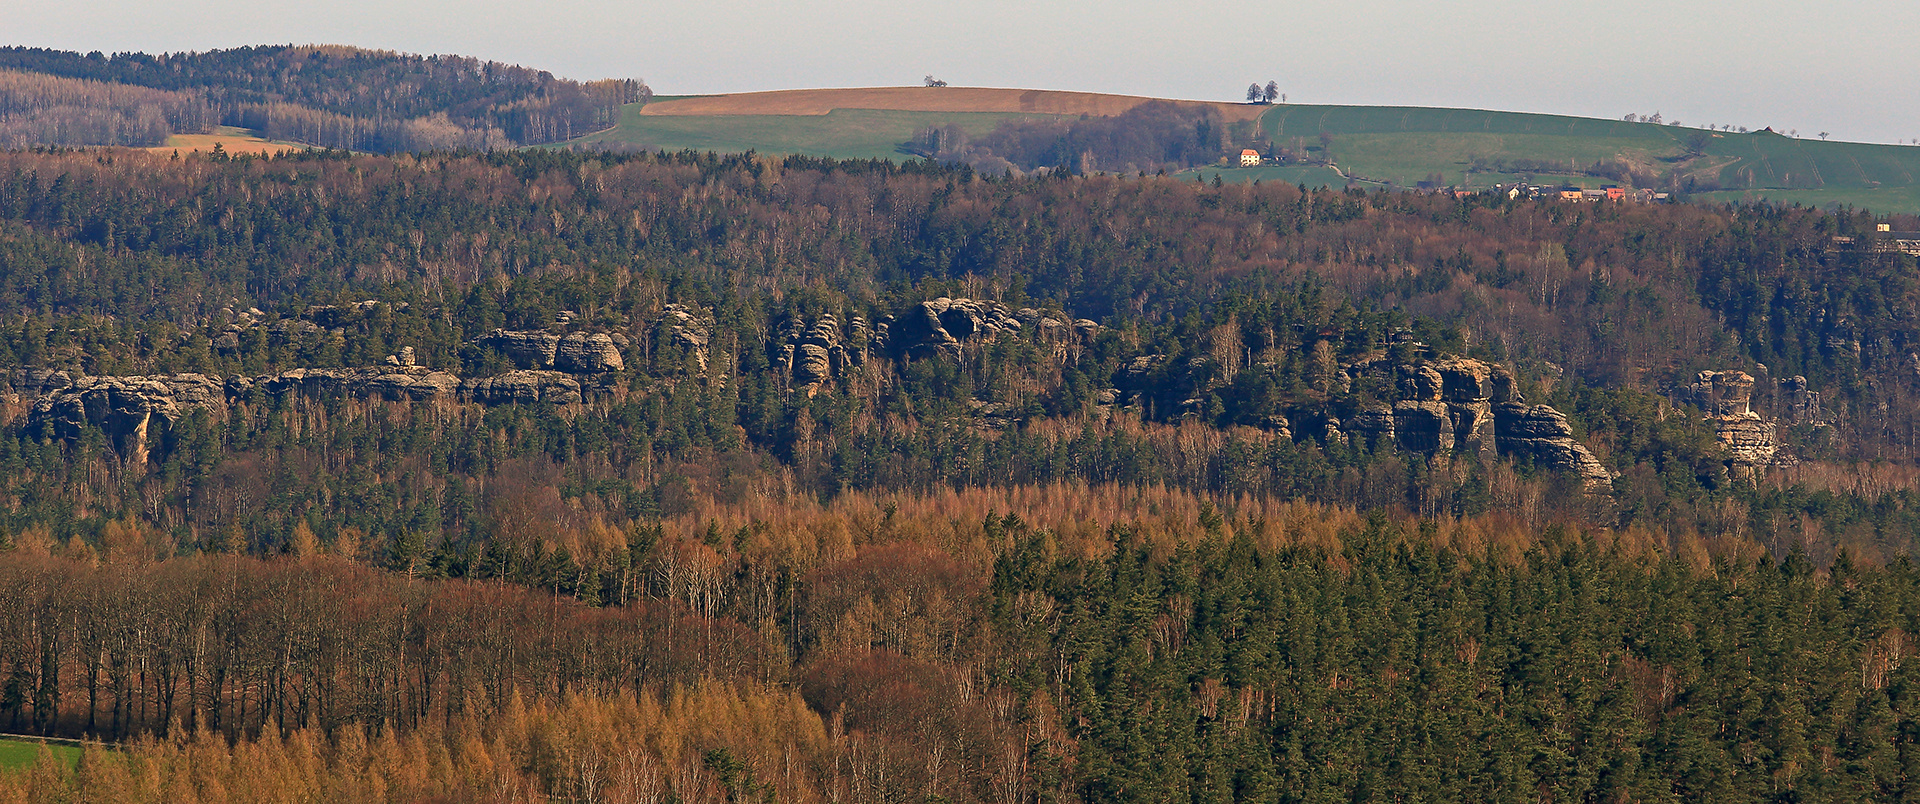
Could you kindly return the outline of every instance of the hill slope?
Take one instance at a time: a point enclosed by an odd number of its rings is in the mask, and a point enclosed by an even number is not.
[[[951,125],[976,138],[1008,122],[1065,121],[1085,116],[1112,117],[1157,100],[1145,97],[1040,90],[946,87],[884,87],[872,88],[794,90],[680,98],[627,106],[617,126],[575,141],[580,145],[648,147],[661,149],[808,155],[848,159],[900,159],[914,156],[901,146],[927,127]],[[1238,104],[1174,101],[1177,106],[1215,111],[1222,120],[1252,124],[1263,108]]]
[[[1678,126],[1523,113],[1402,107],[1282,106],[1262,116],[1263,130],[1277,143],[1320,140],[1320,133],[1330,134],[1332,158],[1350,175],[1409,186],[1437,172],[1445,183],[1472,187],[1509,180],[1561,181],[1592,186],[1609,180],[1644,184],[1649,178],[1674,189],[1727,196],[1748,196],[1821,204],[1837,201],[1893,211],[1915,209],[1920,148],[1796,139],[1765,130],[1751,133],[1713,132]]]
[[[1239,131],[1249,146],[1292,154],[1291,164],[1232,170],[1201,169],[1201,175],[1231,181],[1276,180],[1320,186],[1356,179],[1371,185],[1409,186],[1437,178],[1444,184],[1473,188],[1513,180],[1597,186],[1614,182],[1727,199],[1766,199],[1820,205],[1843,203],[1889,212],[1920,212],[1920,148],[1796,139],[1770,132],[1710,132],[1689,127],[1543,114],[1443,108],[1316,105],[1249,106],[1244,104],[1174,101],[1178,105],[1216,110],[1230,124],[1257,121],[1257,129]],[[929,126],[950,125],[977,139],[1010,120],[1056,120],[1119,115],[1152,99],[1140,97],[1013,89],[899,87],[785,91],[682,98],[626,107],[617,126],[575,143],[857,158],[912,158],[902,144]]]
[[[645,100],[651,92],[640,81],[614,80],[583,83],[557,78],[546,71],[461,56],[425,56],[334,45],[286,45],[158,55],[126,53],[109,56],[24,47],[0,47],[0,131],[4,131],[10,115],[44,117],[51,111],[92,121],[107,112],[146,124],[139,136],[128,136],[121,126],[20,126],[33,144],[80,145],[158,145],[168,134],[205,134],[213,124],[254,129],[266,137],[336,148],[382,152],[455,148],[490,148],[553,142],[611,125],[621,104]]]

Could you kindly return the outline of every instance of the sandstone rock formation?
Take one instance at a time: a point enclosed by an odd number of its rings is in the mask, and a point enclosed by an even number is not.
[[[788,319],[774,344],[776,352],[774,358],[791,389],[811,395],[853,366],[860,365],[865,358],[859,343],[849,344],[848,336],[864,337],[864,319],[850,319],[860,325],[843,330],[836,316],[825,312],[809,322],[799,317]]]
[[[495,349],[521,369],[545,369],[553,366],[561,338],[558,334],[542,331],[514,331],[497,329],[477,340],[479,344]]]
[[[558,342],[552,365],[557,370],[581,374],[594,374],[624,370],[624,363],[620,351],[624,337],[602,333],[588,333],[576,332],[567,335]]]
[[[1002,332],[1035,331],[1042,342],[1063,346],[1088,342],[1098,333],[1099,324],[1087,319],[1070,320],[1063,315],[1031,308],[1012,311],[997,302],[943,297],[920,303],[897,315],[887,317],[875,330],[894,354],[911,359],[922,359],[942,355],[957,357],[963,344],[993,342]]]
[[[491,404],[548,402],[555,404],[572,404],[582,401],[582,387],[580,382],[572,376],[562,372],[534,370],[515,370],[493,377],[469,380],[462,384],[462,394],[472,401],[483,404]]]
[[[1707,418],[1714,426],[1717,439],[1727,453],[1731,464],[1737,473],[1750,474],[1755,468],[1772,464],[1778,459],[1774,425],[1751,409],[1751,393],[1756,380],[1745,371],[1703,371],[1685,390],[1685,395],[1704,410]],[[1804,388],[1804,378],[1796,378]]]
[[[1494,412],[1494,429],[1499,450],[1504,454],[1526,455],[1542,465],[1578,474],[1589,488],[1603,488],[1611,484],[1611,474],[1586,447],[1573,439],[1571,427],[1562,413],[1548,405],[1527,405],[1521,401],[1496,404]]]
[[[451,373],[420,366],[387,365],[367,368],[295,369],[255,378],[234,378],[228,381],[228,387],[239,393],[254,387],[276,395],[295,393],[314,396],[378,397],[398,401],[402,400],[425,401],[455,399],[460,388],[460,379]]]
[[[670,344],[686,349],[693,359],[698,372],[704,374],[708,367],[710,345],[713,322],[699,315],[693,308],[680,304],[666,304],[661,315],[652,325],[655,348]]]
[[[189,410],[226,404],[225,384],[220,380],[197,374],[120,377],[84,377],[39,397],[29,413],[26,425],[29,431],[63,439],[78,439],[86,427],[101,429],[119,455],[133,462],[145,463],[155,446],[165,444],[174,427]]]
[[[1590,490],[1605,490],[1613,477],[1592,453],[1575,439],[1564,415],[1548,405],[1526,405],[1518,393],[1511,373],[1505,367],[1459,357],[1430,362],[1397,364],[1383,357],[1344,366],[1343,373],[1351,379],[1369,375],[1393,378],[1402,398],[1393,404],[1366,405],[1344,421],[1328,414],[1318,436],[1326,443],[1347,442],[1354,446],[1377,449],[1389,446],[1426,455],[1471,450],[1489,459],[1496,455],[1521,456],[1553,469],[1576,473]]]
[[[1821,424],[1827,421],[1826,412],[1823,407],[1821,394],[1811,390],[1808,380],[1803,376],[1796,375],[1779,381],[1780,399],[1778,414],[1781,418],[1795,424]]]
[[[477,343],[497,350],[521,369],[551,369],[582,374],[592,374],[625,370],[620,351],[626,340],[625,336],[577,332],[562,336],[548,331],[516,331],[497,329],[478,339]]]
[[[25,400],[30,402],[49,392],[65,388],[72,385],[72,378],[67,372],[47,369],[16,369],[0,375],[6,385],[4,393],[10,403]]]

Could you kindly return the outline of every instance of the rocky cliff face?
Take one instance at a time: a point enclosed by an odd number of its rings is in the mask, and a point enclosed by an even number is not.
[[[1519,402],[1499,404],[1494,408],[1494,425],[1498,447],[1503,454],[1527,455],[1540,464],[1577,474],[1589,488],[1600,489],[1611,485],[1612,475],[1587,448],[1572,437],[1572,429],[1563,413],[1547,405],[1529,405]]]
[[[564,336],[546,331],[523,331],[495,330],[475,342],[497,350],[521,369],[540,370],[549,369],[573,373],[591,374],[625,370],[620,349],[628,345],[625,336],[614,334],[574,332]]]
[[[77,439],[89,428],[102,431],[120,457],[141,464],[168,448],[175,425],[192,410],[204,409],[222,416],[230,403],[256,393],[401,401],[492,404],[529,403],[575,404],[581,402],[585,391],[616,369],[603,351],[615,342],[605,335],[583,337],[574,358],[566,358],[566,339],[555,337],[556,364],[576,368],[574,372],[533,369],[514,370],[498,376],[464,380],[450,372],[414,365],[411,348],[389,357],[385,365],[359,368],[304,368],[257,376],[212,377],[198,374],[72,378],[60,371],[15,371],[5,376],[9,395],[16,400],[32,398],[25,421],[28,431],[54,438]]]
[[[1397,391],[1395,402],[1367,404],[1347,413],[1344,419],[1332,409],[1297,411],[1295,420],[1271,416],[1262,426],[1282,437],[1369,449],[1397,449],[1429,455],[1471,451],[1487,461],[1501,455],[1523,457],[1544,466],[1578,475],[1590,491],[1609,490],[1613,476],[1590,450],[1576,440],[1565,416],[1550,406],[1525,404],[1511,372],[1504,366],[1458,357],[1399,363],[1383,355],[1342,366],[1327,385],[1336,400],[1366,377]],[[1176,391],[1176,396],[1157,400],[1157,404],[1176,404],[1181,415],[1197,414],[1206,396],[1229,380],[1213,372],[1208,358],[1191,358],[1183,364],[1171,363],[1165,355],[1144,355],[1124,364],[1114,376],[1115,388],[1104,395],[1105,404],[1143,403],[1148,389],[1156,385]]]
[[[227,382],[227,387],[236,397],[256,387],[275,396],[293,393],[315,396],[336,395],[394,400],[428,401],[456,399],[461,386],[460,378],[448,372],[417,366],[387,365],[367,368],[297,369],[256,377],[232,377]]]
[[[572,404],[582,401],[582,385],[576,378],[563,372],[532,370],[515,370],[498,376],[467,381],[461,385],[467,398],[480,404],[533,403]]]
[[[1394,377],[1401,395],[1398,402],[1364,407],[1343,422],[1328,414],[1315,435],[1324,440],[1380,448],[1386,446],[1426,454],[1471,450],[1485,458],[1501,455],[1524,457],[1542,465],[1578,475],[1590,490],[1608,489],[1613,476],[1575,437],[1565,416],[1549,405],[1527,405],[1516,389],[1512,374],[1504,367],[1462,357],[1399,365],[1383,358],[1343,367],[1349,379],[1367,375]]]
[[[791,390],[812,395],[825,385],[842,376],[850,369],[863,364],[867,355],[868,332],[864,318],[852,317],[844,328],[833,314],[827,313],[809,320],[798,317],[789,319],[781,329],[774,342],[774,361]]]
[[[1030,327],[1038,332],[1042,342],[1062,346],[1089,342],[1099,332],[1099,324],[1087,319],[1069,320],[1064,315],[1032,308],[1012,310],[997,302],[942,297],[918,304],[901,313],[884,318],[876,328],[876,336],[893,354],[910,359],[923,359],[943,355],[958,358],[963,344],[992,342],[1003,332],[1016,332]]]
[[[226,390],[224,381],[198,374],[123,377],[81,377],[70,384],[51,389],[36,400],[28,416],[28,430],[52,438],[78,439],[89,426],[104,432],[115,452],[133,462],[145,463],[155,446],[168,444],[175,425],[193,408],[225,407]]]
[[[713,323],[693,308],[680,304],[667,304],[652,325],[655,348],[671,345],[686,349],[693,359],[697,372],[703,374],[708,370],[711,336]]]
[[[1780,410],[1776,412],[1783,419],[1795,424],[1820,424],[1827,422],[1827,416],[1823,406],[1821,393],[1811,390],[1808,380],[1803,376],[1796,375],[1779,381],[1780,399]]]
[[[1702,371],[1683,391],[1683,396],[1702,408],[1715,429],[1717,439],[1728,454],[1729,462],[1737,473],[1750,474],[1757,468],[1774,464],[1780,459],[1775,437],[1775,424],[1751,410],[1751,395],[1756,379],[1744,371],[1729,371]],[[1794,378],[1804,393],[1805,378]],[[1818,407],[1816,394],[1811,405]]]

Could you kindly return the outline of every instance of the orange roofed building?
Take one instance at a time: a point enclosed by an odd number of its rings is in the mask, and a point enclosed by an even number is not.
[[[1240,154],[1239,159],[1239,164],[1243,167],[1248,167],[1257,166],[1261,164],[1262,159],[1259,153],[1252,149],[1243,149]]]

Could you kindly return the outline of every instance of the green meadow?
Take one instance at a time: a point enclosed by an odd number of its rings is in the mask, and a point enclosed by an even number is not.
[[[0,739],[0,771],[18,770],[30,767],[36,762],[43,743],[36,739]],[[57,758],[71,765],[78,762],[82,749],[76,746],[51,743],[45,743],[45,747]]]
[[[851,109],[837,109],[825,115],[641,115],[638,103],[624,108],[620,123],[615,127],[575,141],[579,143],[617,142],[670,151],[757,152],[767,154],[801,154],[846,159],[911,159],[899,149],[900,144],[910,140],[917,130],[934,125],[955,124],[970,135],[986,134],[1006,119],[1043,117],[1047,115],[988,112],[933,112]]]
[[[1696,180],[1694,197],[1862,207],[1880,212],[1920,212],[1920,147],[1821,141],[1772,133],[1707,132],[1689,127],[1542,114],[1458,109],[1321,105],[1278,105],[1261,116],[1261,128],[1275,145],[1333,159],[1339,170],[1317,167],[1202,168],[1184,172],[1205,180],[1282,182],[1335,187],[1353,180],[1364,186],[1411,186],[1437,175],[1443,184],[1467,188],[1516,181],[1596,187],[1617,181],[1587,173],[1595,163],[1624,161],[1644,176],[1675,174]],[[847,159],[905,159],[900,145],[924,126],[954,124],[975,136],[991,130],[1002,121],[1032,114],[842,109],[823,115],[641,115],[637,104],[626,108],[619,125],[575,142],[616,142],[656,149],[815,155]]]

